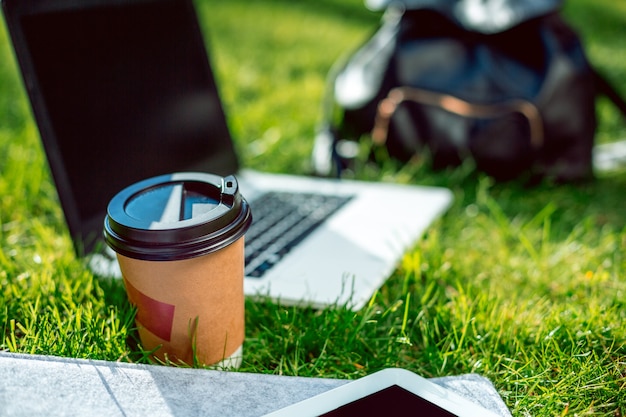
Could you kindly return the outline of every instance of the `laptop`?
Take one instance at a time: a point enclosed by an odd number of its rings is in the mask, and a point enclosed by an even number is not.
[[[109,200],[120,190],[140,180],[163,174],[197,171],[225,175],[235,174],[242,193],[251,206],[254,221],[246,236],[246,262],[245,293],[250,297],[267,297],[285,304],[297,304],[320,308],[331,305],[345,305],[356,310],[362,308],[397,266],[406,250],[420,238],[426,228],[451,205],[452,195],[446,188],[396,185],[263,173],[240,166],[192,0],[2,0],[4,15],[69,230],[78,255],[88,257],[92,268],[101,275],[118,276],[117,262],[102,242],[103,221]],[[287,214],[276,211],[288,207]]]

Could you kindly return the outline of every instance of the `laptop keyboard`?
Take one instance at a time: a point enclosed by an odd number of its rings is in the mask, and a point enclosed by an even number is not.
[[[349,196],[336,196],[305,193],[269,192],[250,203],[253,217],[253,222],[245,236],[245,275],[249,277],[261,278],[265,273],[307,236],[311,233],[327,218],[348,202],[353,197]]]

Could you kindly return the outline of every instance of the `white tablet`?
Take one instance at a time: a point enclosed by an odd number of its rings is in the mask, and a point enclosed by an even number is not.
[[[394,368],[383,370],[266,415],[271,417],[290,416],[306,417],[319,416],[335,417],[346,416],[373,416],[416,415],[434,417],[498,417],[499,415],[474,403],[463,397],[407,370]]]

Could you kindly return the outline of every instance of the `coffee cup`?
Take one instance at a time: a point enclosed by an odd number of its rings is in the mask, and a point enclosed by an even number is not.
[[[244,335],[244,235],[253,220],[250,207],[239,191],[237,180],[234,176],[223,177],[207,173],[186,172],[149,178],[129,186],[110,199],[104,224],[104,237],[106,242],[116,253],[129,300],[136,308],[136,322],[143,349],[162,361],[192,365],[208,365],[230,367],[239,367],[242,359]]]

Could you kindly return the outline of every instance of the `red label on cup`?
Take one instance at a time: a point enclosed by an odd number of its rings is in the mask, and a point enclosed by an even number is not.
[[[136,320],[148,330],[158,337],[166,341],[170,341],[173,324],[175,306],[151,298],[134,287],[126,280],[125,283],[129,299],[137,308]]]

